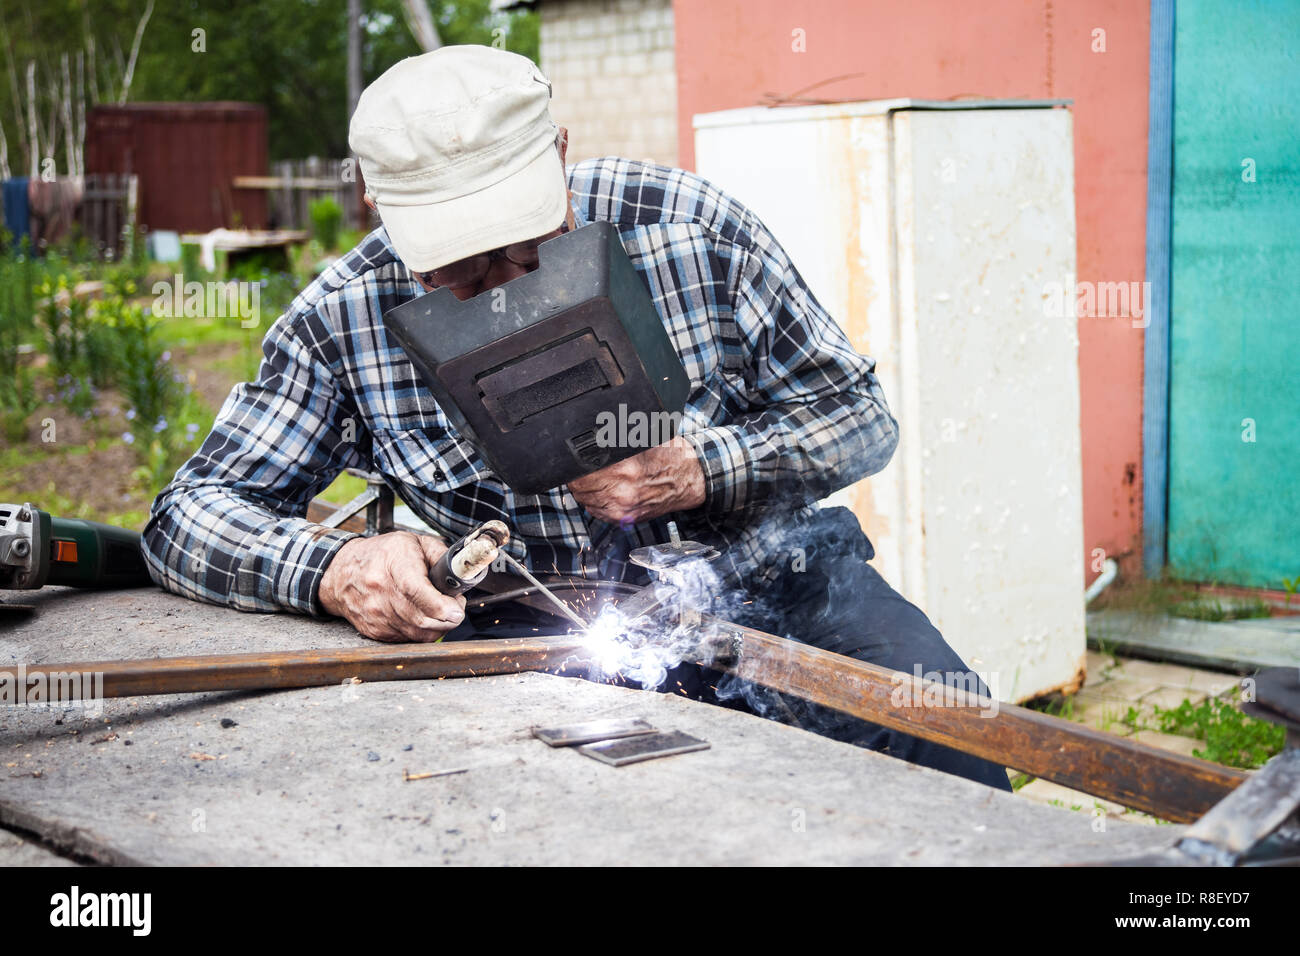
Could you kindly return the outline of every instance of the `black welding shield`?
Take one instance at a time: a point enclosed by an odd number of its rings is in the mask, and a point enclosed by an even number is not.
[[[399,343],[446,415],[503,482],[520,494],[538,494],[672,438],[691,385],[642,278],[629,260],[614,226],[596,222],[541,243],[536,270],[461,302],[448,288],[438,288],[384,314],[386,331]]]

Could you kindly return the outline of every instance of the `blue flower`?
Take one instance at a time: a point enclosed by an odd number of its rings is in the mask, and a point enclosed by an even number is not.
[[[153,431],[156,433],[160,433],[167,428],[167,423],[165,418],[160,417],[153,427]]]
[[[134,441],[134,435],[130,432],[124,432],[121,437],[123,441],[131,445]]]
[[[134,420],[136,416],[136,412],[134,408],[129,408],[125,414],[125,418],[129,421]]]

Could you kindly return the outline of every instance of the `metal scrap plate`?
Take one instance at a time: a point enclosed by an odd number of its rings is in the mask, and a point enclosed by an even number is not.
[[[654,733],[656,729],[644,719],[604,719],[552,728],[533,728],[533,735],[553,747],[572,746]]]
[[[710,748],[708,742],[679,731],[668,732],[659,732],[630,739],[606,741],[584,745],[578,748],[580,753],[611,765],[617,766]]]

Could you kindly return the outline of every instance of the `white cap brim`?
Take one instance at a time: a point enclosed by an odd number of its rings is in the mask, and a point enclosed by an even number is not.
[[[473,255],[537,237],[560,227],[569,211],[565,173],[556,148],[546,148],[520,171],[502,181],[471,194],[432,204],[400,205],[378,201],[377,208],[397,255],[412,272],[427,272]]]

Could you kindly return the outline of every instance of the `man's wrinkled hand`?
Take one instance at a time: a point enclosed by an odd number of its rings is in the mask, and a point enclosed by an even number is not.
[[[705,502],[706,493],[704,472],[692,445],[679,435],[669,442],[645,451],[570,482],[568,488],[575,499],[595,517],[613,523],[635,523],[673,512],[697,508]]]
[[[447,547],[435,537],[404,532],[393,532],[371,537],[351,539],[340,548],[323,574],[318,591],[319,601],[326,612],[346,618],[363,636],[376,640],[394,642],[435,642],[464,620],[465,597],[442,595],[429,581],[429,572]]]

